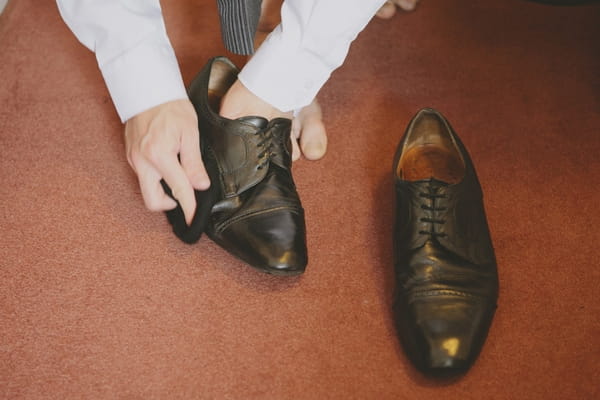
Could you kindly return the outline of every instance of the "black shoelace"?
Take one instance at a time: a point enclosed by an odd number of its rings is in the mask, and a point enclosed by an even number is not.
[[[442,198],[446,198],[446,195],[442,194],[434,193],[426,193],[422,192],[418,194],[421,197],[430,200],[431,204],[429,205],[425,204],[421,204],[421,208],[428,211],[432,212],[434,216],[437,211],[444,211],[448,208],[444,207],[438,207],[435,200]],[[435,227],[435,223],[440,225],[446,222],[444,219],[429,217],[421,217],[419,221],[431,224],[431,229],[428,231],[423,230],[419,231],[419,234],[428,235],[434,238],[439,237],[443,237],[447,236],[446,233],[442,233],[436,232]],[[437,190],[434,188],[429,189],[432,191]]]

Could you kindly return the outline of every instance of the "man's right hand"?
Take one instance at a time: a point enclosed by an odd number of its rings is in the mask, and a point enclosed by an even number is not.
[[[205,190],[210,186],[210,181],[201,158],[197,115],[190,101],[185,99],[165,103],[138,114],[127,121],[125,127],[125,142],[128,162],[137,174],[142,194],[146,207],[153,211],[163,211],[175,208],[177,204],[163,190],[159,180],[164,179],[171,189],[173,197],[177,199],[183,210],[187,224],[191,223],[196,207],[194,189]]]

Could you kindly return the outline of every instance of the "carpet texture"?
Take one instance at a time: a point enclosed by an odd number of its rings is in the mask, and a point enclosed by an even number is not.
[[[11,0],[0,20],[0,398],[35,399],[176,398],[233,399],[599,399],[600,302],[595,291],[600,285],[599,261],[600,103],[600,6],[554,7],[525,1],[423,0],[415,12],[372,22],[354,44],[344,66],[335,73],[320,94],[330,138],[329,154],[319,162],[300,160],[294,164],[294,174],[306,213],[310,262],[305,276],[291,279],[266,276],[239,262],[205,237],[194,246],[183,244],[171,233],[164,214],[145,211],[135,176],[126,162],[121,126],[96,66],[93,54],[81,46],[63,23],[53,1]],[[471,153],[485,192],[486,207],[498,262],[501,289],[499,307],[481,356],[468,374],[458,381],[439,383],[425,379],[410,366],[396,338],[391,309],[393,287],[391,227],[393,209],[391,167],[394,150],[410,118],[423,106],[435,107],[447,116]],[[187,83],[209,58],[223,53],[215,1],[163,1],[166,23]]]

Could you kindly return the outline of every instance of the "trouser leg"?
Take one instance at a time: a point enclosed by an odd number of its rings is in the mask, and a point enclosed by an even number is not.
[[[254,38],[260,17],[262,0],[217,0],[220,19],[222,36],[225,47],[230,51],[237,54],[248,55],[254,53]]]

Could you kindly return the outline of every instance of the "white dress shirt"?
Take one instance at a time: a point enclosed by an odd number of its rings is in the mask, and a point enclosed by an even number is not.
[[[139,113],[160,104],[173,100],[188,98],[175,55],[166,32],[159,0],[57,0],[60,12],[64,20],[76,36],[86,47],[95,52],[99,67],[121,120],[125,121]],[[239,79],[249,90],[262,99],[282,111],[296,110],[310,103],[335,69],[342,64],[348,52],[350,44],[373,16],[385,0],[285,0],[281,12],[282,22],[269,36],[239,74]]]

